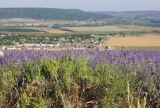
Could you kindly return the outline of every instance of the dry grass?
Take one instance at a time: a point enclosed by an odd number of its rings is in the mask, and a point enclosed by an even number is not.
[[[159,47],[160,45],[160,36],[158,35],[144,35],[146,36],[142,36],[136,37],[137,36],[127,37],[112,37],[105,41],[104,44],[107,46],[122,47],[120,46],[127,47]]]
[[[50,28],[43,28],[39,30],[49,33],[60,34],[64,34],[68,32],[58,29]]]

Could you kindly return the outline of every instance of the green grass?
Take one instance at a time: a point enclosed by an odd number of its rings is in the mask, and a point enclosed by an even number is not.
[[[123,32],[132,31],[136,31],[136,29],[131,29],[133,28],[127,29],[129,28],[124,28],[117,26],[96,26],[94,27],[66,27],[66,29],[69,29],[75,31],[80,32],[84,33],[82,32],[91,33],[103,33],[118,32]]]

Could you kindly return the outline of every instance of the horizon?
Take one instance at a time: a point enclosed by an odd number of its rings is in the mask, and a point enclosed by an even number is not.
[[[0,3],[0,8],[52,8],[69,9],[79,9],[85,11],[149,11],[147,10],[154,11],[160,11],[160,1],[158,0],[122,0],[116,1],[118,0],[107,0],[109,1],[103,0],[96,0],[92,1],[88,0],[68,0],[67,2],[64,0],[58,0],[60,1],[52,0],[26,0],[28,1],[22,0],[11,0],[13,1],[7,0],[0,0],[1,4]]]
[[[0,7],[0,9],[58,9],[71,10],[71,9],[75,10],[79,10],[87,12],[139,12],[152,11],[160,11],[160,10],[125,10],[127,11],[123,10],[119,10],[115,11],[117,10],[109,11],[108,10],[106,11],[101,10],[103,11],[89,11],[77,8],[61,8],[47,7]]]

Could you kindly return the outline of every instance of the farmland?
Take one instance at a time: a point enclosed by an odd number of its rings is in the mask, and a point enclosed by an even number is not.
[[[149,48],[160,47],[160,36],[156,34],[149,34],[151,35],[136,36],[119,37],[113,37],[112,39],[112,37],[108,39],[104,42],[104,45],[108,46],[117,47],[126,47],[130,48],[128,47],[132,48],[137,47],[137,48],[139,47],[144,48],[142,47],[146,48],[144,47],[148,48],[147,47]]]
[[[25,49],[21,50],[4,50],[4,56],[0,58],[0,73],[0,107],[20,107],[37,107],[35,108],[44,107],[53,107],[64,108],[81,107],[85,108],[92,107],[115,108],[120,108],[137,107],[135,108],[151,107],[158,108],[160,103],[159,99],[160,91],[160,79],[159,75],[160,63],[159,64],[160,56],[160,50],[118,50],[114,51],[104,50],[103,51],[90,49],[82,50],[60,50],[56,51],[42,50],[29,50]]]
[[[98,33],[100,34],[115,33],[120,33],[121,31],[121,33],[125,32],[123,33],[132,32],[143,32],[147,31],[145,32],[150,32],[154,30],[160,30],[160,28],[158,27],[148,27],[142,26],[126,25],[112,25],[107,26],[100,26],[84,27],[65,27],[65,29],[73,30],[74,31],[80,33],[94,33],[92,34],[96,33],[94,34]]]
[[[0,44],[2,48],[3,46],[10,47],[18,48],[24,46],[26,43],[31,45],[32,44],[37,44],[38,47],[42,44],[50,44],[50,46],[55,46],[50,48],[59,48],[62,46],[71,47],[69,48],[74,48],[78,46],[82,48],[105,48],[105,46],[122,47],[134,47],[138,48],[143,47],[159,47],[159,41],[158,37],[160,33],[160,28],[158,27],[151,27],[132,25],[105,25],[107,26],[102,26],[82,27],[38,27],[34,26],[28,27],[29,26],[24,27],[16,26],[11,26],[1,27],[0,32]],[[128,40],[130,40],[131,36],[141,39],[137,41],[135,40],[137,39],[133,39],[132,42],[128,41],[123,39],[122,37],[130,38]],[[145,37],[146,40],[150,40],[152,42],[148,43],[148,41],[145,42],[140,38]],[[151,39],[148,35],[147,37],[145,36],[150,34],[154,36],[152,37],[156,39]],[[115,38],[113,38],[115,42],[110,42],[112,38],[113,37]],[[106,44],[106,38],[108,42],[109,40],[109,44]],[[127,41],[129,46],[125,45],[126,41]],[[119,42],[119,38],[123,40],[124,42],[120,41]],[[102,43],[103,41],[103,44],[99,44]],[[67,22],[62,22],[65,23]],[[141,45],[144,44],[146,45]]]
[[[60,29],[50,28],[39,28],[40,30],[48,33],[55,34],[64,34],[69,32],[61,30]]]
[[[125,29],[115,26],[100,26],[96,27],[66,27],[66,29],[72,30],[77,32],[80,33],[102,33],[117,32],[124,32],[129,31],[133,31],[136,29]]]

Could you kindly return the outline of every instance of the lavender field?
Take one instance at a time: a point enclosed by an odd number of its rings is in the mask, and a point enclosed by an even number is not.
[[[114,51],[106,50],[91,49],[81,50],[61,50],[57,51],[41,50],[30,50],[25,49],[21,50],[3,50],[3,54],[0,58],[0,107],[5,108],[159,108],[160,106],[160,50],[153,49],[149,50],[112,50]]]

